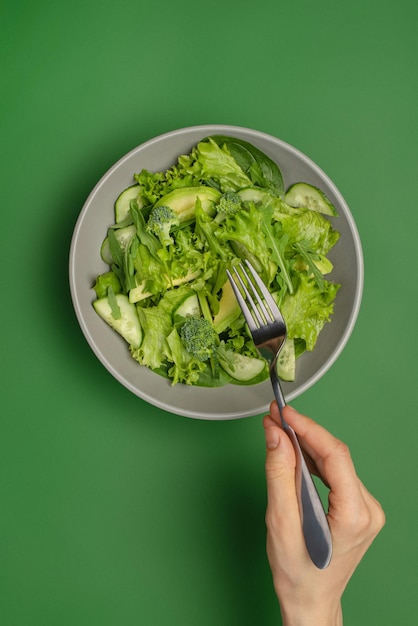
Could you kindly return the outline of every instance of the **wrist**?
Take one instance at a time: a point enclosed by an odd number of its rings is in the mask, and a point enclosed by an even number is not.
[[[308,609],[302,606],[291,606],[284,604],[280,604],[283,626],[343,626],[342,610],[340,602],[335,606],[329,606],[319,605]]]

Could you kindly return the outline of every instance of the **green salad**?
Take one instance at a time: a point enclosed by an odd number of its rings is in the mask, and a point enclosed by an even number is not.
[[[166,171],[153,173],[144,169],[133,175],[134,184],[121,192],[115,203],[115,223],[109,227],[101,248],[101,257],[109,266],[109,270],[98,276],[94,286],[96,297],[93,303],[96,313],[126,340],[133,359],[176,384],[216,387],[228,384],[256,384],[269,377],[268,366],[255,347],[225,272],[243,260],[249,260],[260,275],[278,304],[287,325],[287,338],[278,363],[278,374],[284,380],[295,380],[296,359],[303,353],[314,349],[319,334],[332,315],[339,285],[324,277],[334,269],[327,255],[340,238],[328,217],[336,215],[336,209],[320,189],[304,182],[296,183],[286,190],[279,166],[252,144],[233,137],[215,135],[203,139]]]

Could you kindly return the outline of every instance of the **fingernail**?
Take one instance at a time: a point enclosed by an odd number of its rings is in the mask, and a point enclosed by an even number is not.
[[[266,429],[265,433],[266,441],[266,445],[267,449],[272,450],[276,449],[278,446],[280,442],[280,432],[278,428],[276,427],[271,427]]]

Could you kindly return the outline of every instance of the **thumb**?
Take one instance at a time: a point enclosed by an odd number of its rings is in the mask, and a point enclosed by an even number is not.
[[[286,432],[279,425],[280,415],[276,404],[271,405],[271,415],[266,415],[263,420],[266,444],[266,455],[265,466],[267,489],[267,506],[266,515],[267,537],[267,553],[271,568],[274,575],[287,570],[291,574],[302,570],[310,560],[303,535],[301,519],[295,481],[296,467],[296,459],[293,444]]]
[[[268,415],[263,418],[266,446],[266,454],[265,467],[267,487],[268,506],[276,521],[285,526],[297,527],[300,523],[299,507],[295,487],[295,472],[296,462],[293,446],[285,431]]]

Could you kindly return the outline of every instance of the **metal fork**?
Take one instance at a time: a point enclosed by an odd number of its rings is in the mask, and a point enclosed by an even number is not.
[[[268,361],[272,386],[279,409],[283,427],[293,443],[296,456],[296,486],[302,525],[306,546],[312,561],[320,570],[327,567],[330,561],[332,553],[332,543],[330,531],[326,515],[294,430],[289,426],[283,417],[283,409],[286,404],[277,373],[277,359],[286,338],[286,324],[272,296],[251,264],[246,260],[247,270],[241,263],[227,274],[256,346],[262,356]]]

